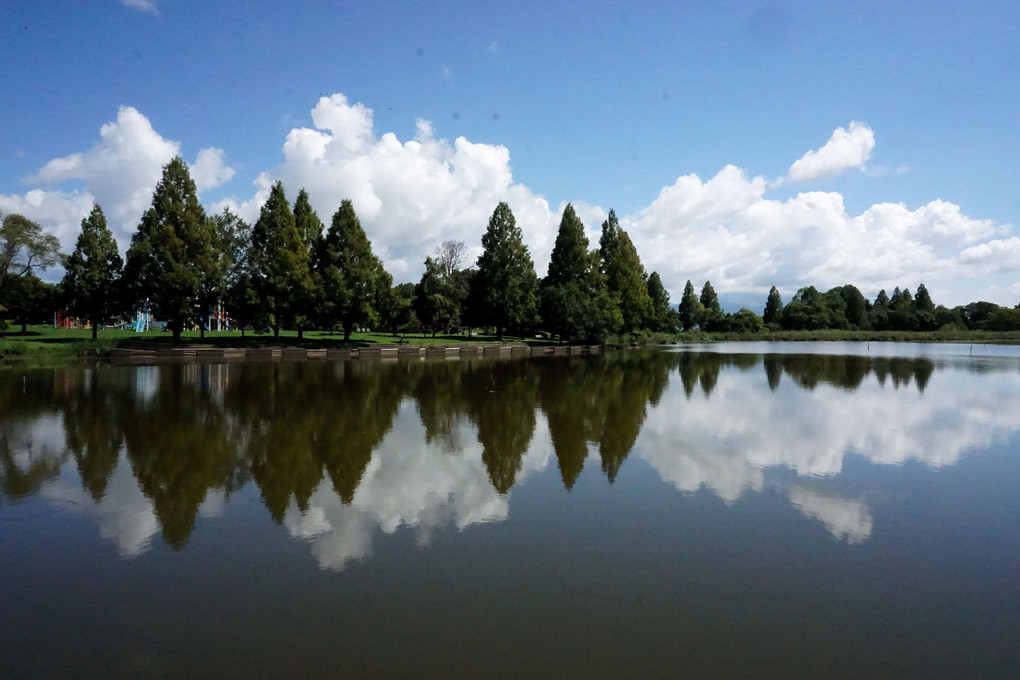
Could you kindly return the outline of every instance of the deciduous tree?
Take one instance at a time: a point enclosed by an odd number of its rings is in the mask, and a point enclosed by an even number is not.
[[[60,259],[59,242],[55,236],[44,232],[38,224],[19,214],[7,214],[0,223],[0,303],[4,302],[8,287],[12,285],[15,279],[42,271],[58,263]]]

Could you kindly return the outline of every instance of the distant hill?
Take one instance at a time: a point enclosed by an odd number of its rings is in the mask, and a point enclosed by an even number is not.
[[[763,313],[764,308],[767,297],[767,294],[760,295],[756,294],[744,293],[724,294],[718,294],[720,305],[725,313],[734,313],[745,307],[759,315]]]

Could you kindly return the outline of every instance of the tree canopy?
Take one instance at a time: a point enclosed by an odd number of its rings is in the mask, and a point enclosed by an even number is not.
[[[472,299],[477,317],[481,321],[494,327],[498,338],[502,340],[505,331],[512,326],[527,326],[535,320],[537,309],[536,291],[537,287],[537,277],[528,249],[524,244],[521,231],[508,204],[500,201],[490,218],[486,231],[482,237],[483,251],[477,262],[477,272],[472,281]]]
[[[614,211],[610,210],[607,220],[603,222],[600,243],[601,270],[604,275],[611,300],[619,306],[623,322],[623,331],[628,332],[647,327],[652,315],[652,302],[648,294],[645,272],[637,252],[626,231],[621,228]]]
[[[349,339],[355,325],[369,322],[377,318],[380,293],[389,292],[392,281],[372,251],[371,244],[359,221],[351,201],[345,198],[334,215],[324,240],[318,267],[322,282],[322,309],[327,325],[338,324],[342,327],[345,341]]]
[[[99,325],[104,324],[116,315],[119,310],[119,287],[123,264],[112,232],[108,229],[105,216],[97,203],[87,217],[82,220],[80,233],[77,238],[75,250],[65,259],[65,275],[62,282],[63,290],[69,311],[75,315],[89,320],[92,328],[92,338],[96,338]]]
[[[183,160],[176,156],[164,167],[162,177],[155,189],[151,206],[144,214],[128,250],[125,272],[132,300],[137,306],[147,303],[153,312],[166,320],[175,342],[179,342],[185,323],[195,318],[195,304],[203,281],[216,266],[217,256],[213,242],[213,228],[197,198],[195,185]]]
[[[44,232],[39,224],[19,214],[7,214],[0,223],[0,305],[4,302],[6,295],[15,279],[37,273],[57,264],[60,260],[59,243],[55,236]]]

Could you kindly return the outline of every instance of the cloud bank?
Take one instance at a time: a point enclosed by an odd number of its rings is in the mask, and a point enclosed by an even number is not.
[[[1010,234],[1013,226],[967,215],[959,205],[937,198],[919,206],[879,202],[856,214],[847,211],[842,194],[832,191],[804,191],[782,201],[769,196],[776,184],[727,164],[713,176],[681,175],[647,206],[621,218],[649,271],[658,271],[675,302],[688,278],[700,285],[710,279],[718,292],[763,295],[775,284],[787,296],[806,284],[823,289],[852,282],[871,298],[880,288],[927,286],[937,303],[956,305],[980,298],[1013,306],[1020,283],[1020,239]],[[586,225],[594,247],[606,208],[571,196],[551,203],[537,191],[514,180],[510,150],[501,145],[441,138],[427,120],[417,120],[414,137],[402,141],[394,132],[376,133],[371,108],[335,94],[320,98],[310,113],[311,127],[293,127],[282,142],[282,162],[257,174],[251,194],[236,190],[207,206],[212,213],[227,205],[249,220],[255,220],[273,182],[281,179],[291,199],[304,187],[326,224],[343,199],[351,198],[375,249],[398,282],[418,279],[425,256],[444,239],[464,240],[472,260],[480,251],[480,238],[498,201],[510,203],[540,275],[544,274],[563,206],[571,200]],[[122,106],[115,121],[103,126],[92,149],[51,160],[26,180],[32,187],[23,194],[0,194],[0,211],[23,213],[56,234],[68,251],[93,200],[103,207],[123,249],[148,205],[162,167],[182,146],[161,136],[140,111]],[[804,183],[865,166],[875,147],[874,132],[862,122],[835,129],[827,143],[794,161],[784,181]],[[190,167],[200,192],[218,188],[236,178],[223,149],[200,149]]]

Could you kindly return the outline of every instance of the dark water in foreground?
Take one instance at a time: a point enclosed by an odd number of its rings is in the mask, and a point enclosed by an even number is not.
[[[978,346],[795,344],[695,347],[583,357],[459,361],[276,363],[3,370],[0,379],[0,678],[67,677],[574,677],[1014,678],[1020,668],[1020,349]]]

